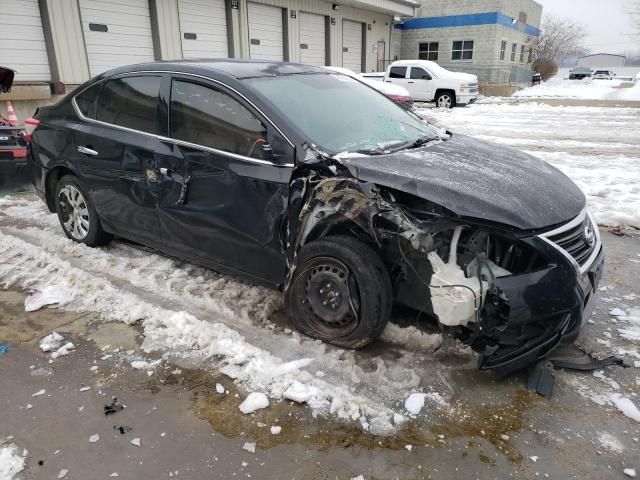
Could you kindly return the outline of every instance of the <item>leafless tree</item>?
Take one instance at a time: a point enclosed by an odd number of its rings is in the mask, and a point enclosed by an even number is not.
[[[582,54],[586,52],[583,42],[586,36],[586,31],[582,25],[567,18],[558,17],[551,15],[546,15],[543,19],[539,37],[532,37],[529,43],[532,52],[532,56],[535,63],[548,65],[552,63],[560,64],[569,57]]]
[[[640,39],[640,0],[627,0],[627,10],[630,17],[630,21],[633,29],[635,29],[633,33],[636,38]]]

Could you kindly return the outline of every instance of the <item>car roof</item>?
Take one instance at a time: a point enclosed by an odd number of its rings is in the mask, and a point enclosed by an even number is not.
[[[209,71],[213,73],[222,73],[237,79],[241,79],[261,77],[273,77],[300,74],[330,74],[326,69],[320,67],[284,62],[242,59],[191,59],[179,61],[166,61],[131,65],[117,68],[104,73],[103,76],[108,76],[137,71],[172,71],[184,73],[205,73]]]
[[[426,60],[421,60],[417,59],[415,60],[401,60],[395,61],[390,65],[393,66],[413,66],[411,65],[419,66],[430,67],[437,64],[434,62]]]

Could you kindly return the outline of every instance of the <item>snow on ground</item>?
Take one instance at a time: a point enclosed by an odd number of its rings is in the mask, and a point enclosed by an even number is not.
[[[424,335],[417,329],[412,329],[416,339],[410,339],[407,332],[393,327],[385,334],[388,344],[384,354],[364,358],[357,353],[333,347],[290,331],[288,323],[278,326],[277,316],[282,317],[280,295],[276,292],[244,283],[233,278],[156,254],[146,249],[118,241],[105,248],[93,249],[72,242],[64,236],[56,216],[48,213],[40,200],[33,197],[5,197],[0,200],[0,288],[14,287],[54,291],[58,289],[64,294],[66,310],[99,312],[105,321],[140,322],[146,335],[143,348],[181,357],[195,363],[208,362],[233,379],[248,392],[263,392],[271,399],[280,400],[286,398],[308,404],[314,413],[356,422],[375,433],[392,433],[396,427],[395,420],[405,413],[404,400],[410,393],[423,391],[435,394],[440,390],[447,392],[441,370],[448,368],[429,358],[442,342],[441,336]],[[448,397],[441,395],[428,395],[422,416],[433,414],[447,405]],[[468,368],[473,368],[474,355],[462,348],[458,353],[469,358]],[[433,366],[427,371],[422,367],[426,361]]]
[[[18,448],[15,444],[0,444],[0,480],[13,480],[19,473],[23,471],[25,462],[26,451],[20,452]]]
[[[603,225],[626,225],[640,228],[640,109],[624,108],[578,107],[554,106],[532,103],[491,104],[475,104],[469,107],[449,110],[431,109],[417,110],[427,119],[456,133],[471,135],[484,140],[509,145],[539,157],[555,166],[571,178],[586,194],[590,207],[598,222]]]
[[[640,101],[640,82],[631,83],[615,79],[613,80],[594,80],[590,79],[580,80],[570,80],[557,76],[539,84],[519,91],[512,96],[518,98],[564,98],[590,100],[637,101]]]

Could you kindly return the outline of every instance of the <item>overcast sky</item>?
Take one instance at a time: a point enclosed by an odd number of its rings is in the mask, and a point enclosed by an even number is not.
[[[544,6],[543,14],[550,13],[557,16],[568,17],[585,25],[589,34],[585,42],[587,47],[594,53],[621,53],[627,51],[640,51],[640,45],[629,36],[631,29],[626,11],[626,4],[629,0],[536,0]]]

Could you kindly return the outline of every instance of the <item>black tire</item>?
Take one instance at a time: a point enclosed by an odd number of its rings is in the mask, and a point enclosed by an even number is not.
[[[113,237],[104,231],[97,213],[86,190],[74,175],[64,175],[57,184],[55,194],[55,206],[60,223],[67,237],[78,243],[83,243],[91,247],[106,245]]]
[[[440,108],[446,108],[450,109],[456,106],[455,94],[451,92],[445,91],[443,92],[439,92],[436,96],[435,101],[436,105]]]
[[[351,237],[335,236],[311,242],[301,249],[289,287],[284,295],[287,314],[294,326],[304,334],[346,348],[362,348],[378,337],[383,331],[391,314],[392,302],[392,287],[386,268],[377,254],[367,245]]]

